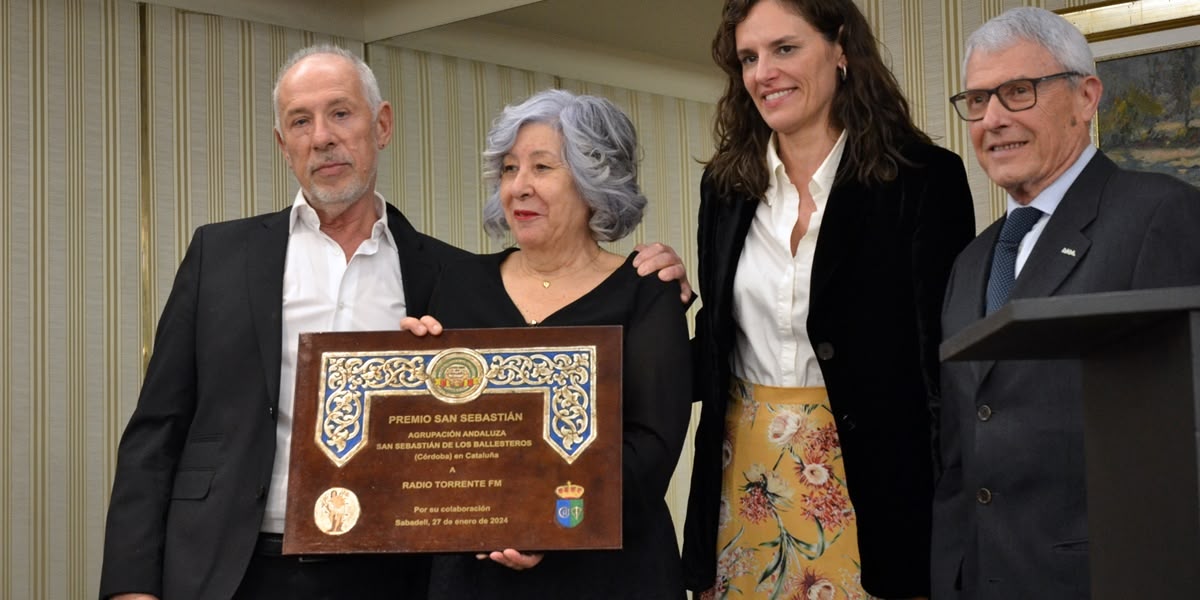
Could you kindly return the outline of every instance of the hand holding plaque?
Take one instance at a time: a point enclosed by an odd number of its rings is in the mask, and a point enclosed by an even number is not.
[[[450,330],[437,337],[417,338],[405,332],[303,334],[301,338],[284,553],[489,551],[507,547],[541,550],[621,547],[621,335],[619,327]]]

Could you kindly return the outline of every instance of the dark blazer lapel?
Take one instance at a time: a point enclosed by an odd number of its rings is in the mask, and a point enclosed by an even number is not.
[[[721,202],[714,229],[713,256],[719,258],[719,266],[715,281],[719,282],[718,292],[720,297],[715,299],[714,308],[719,307],[713,315],[720,319],[732,319],[733,283],[741,253],[744,247],[747,235],[756,213],[759,201],[748,196],[738,196]]]
[[[385,202],[388,226],[398,249],[407,315],[418,317],[427,314],[429,298],[438,272],[437,259],[425,251],[423,239],[398,209]]]
[[[883,193],[884,186],[877,187],[873,190],[856,181],[846,181],[835,185],[828,197],[819,229],[812,267],[810,283],[810,295],[815,305],[820,299],[823,291],[830,282],[840,263],[848,257],[857,256],[855,249],[860,243],[863,229],[861,225],[867,213],[864,206],[873,195]]]
[[[1053,295],[1083,258],[1092,242],[1082,231],[1095,220],[1100,199],[1107,181],[1116,170],[1115,164],[1098,151],[1068,190],[1040,236],[1015,283],[1012,298],[1033,297],[1043,297]]]
[[[977,321],[985,316],[985,301],[987,285],[990,273],[993,250],[1003,224],[1003,218],[991,225],[980,234],[975,242],[967,247],[960,258],[960,264],[975,265],[979,268],[969,270],[958,276],[964,278],[963,287],[968,293],[964,302],[957,309],[967,314],[957,315],[956,322],[967,324]],[[981,384],[995,364],[994,360],[971,362],[971,367],[977,382]]]
[[[289,232],[290,207],[282,211],[267,216],[260,221],[263,231],[255,231],[246,243],[247,284],[252,314],[255,325],[268,393],[272,406],[277,406],[280,380],[282,326],[281,321],[284,273]]]
[[[981,319],[985,316],[985,300],[994,247],[1004,221],[999,220],[979,234],[977,243],[964,252],[963,263],[977,265],[980,267],[972,270],[965,276],[968,278],[965,284],[970,292],[970,322]]]

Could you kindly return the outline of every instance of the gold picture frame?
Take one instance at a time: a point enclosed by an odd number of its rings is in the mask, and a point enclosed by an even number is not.
[[[1084,33],[1089,42],[1098,42],[1152,33],[1200,24],[1200,0],[1110,0],[1090,3],[1082,6],[1066,8],[1055,11],[1071,22]]]

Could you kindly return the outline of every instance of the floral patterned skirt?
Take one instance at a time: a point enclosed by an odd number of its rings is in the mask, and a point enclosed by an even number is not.
[[[731,385],[723,453],[723,479],[718,541],[718,579],[714,591],[717,598],[752,598],[821,600],[870,598],[862,588],[855,513],[848,496],[840,444],[825,387],[781,388],[750,384],[735,378]]]

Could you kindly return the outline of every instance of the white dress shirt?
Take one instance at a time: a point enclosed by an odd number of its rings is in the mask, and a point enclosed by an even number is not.
[[[816,205],[804,236],[800,239],[794,257],[791,251],[791,236],[799,215],[799,192],[790,180],[776,150],[774,135],[768,145],[767,161],[770,174],[769,185],[752,222],[738,264],[734,281],[733,314],[736,325],[736,338],[732,369],[734,375],[752,383],[781,387],[824,386],[824,381],[806,327],[810,297],[812,263],[822,219],[844,149],[846,136],[844,131],[810,180],[808,190]]]
[[[284,525],[299,333],[305,332],[340,331],[395,330],[407,312],[396,243],[388,227],[384,199],[376,193],[375,207],[379,216],[368,239],[362,242],[348,262],[338,243],[321,231],[317,213],[306,201],[302,193],[298,193],[291,212],[282,301],[282,347],[275,457],[262,531],[282,534]]]
[[[1031,201],[1028,205],[1039,209],[1043,214],[1030,230],[1022,239],[1019,245],[1015,264],[1014,277],[1019,276],[1024,265],[1046,225],[1067,191],[1098,150],[1093,145],[1088,144],[1072,166],[1068,169],[1056,180]],[[1020,206],[1011,195],[1007,195],[1006,216]]]

